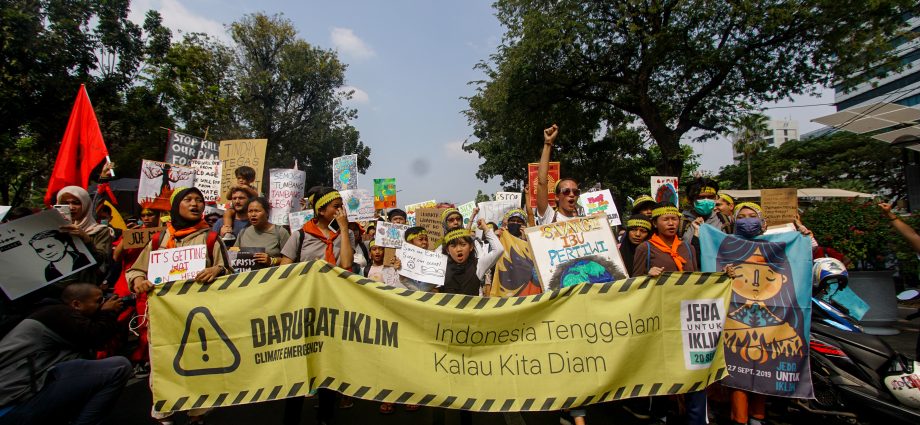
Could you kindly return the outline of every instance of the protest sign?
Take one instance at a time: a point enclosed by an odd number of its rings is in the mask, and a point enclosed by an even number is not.
[[[396,178],[387,178],[385,179],[374,179],[374,208],[379,210],[380,209],[394,208],[397,206],[396,197]]]
[[[583,193],[579,197],[578,202],[585,211],[585,215],[593,215],[597,213],[602,213],[606,215],[610,226],[617,226],[622,224],[619,214],[612,195],[610,191],[606,190]]]
[[[549,411],[628,398],[685,393],[702,389],[727,375],[719,336],[723,318],[731,286],[722,273],[667,273],[657,278],[641,277],[603,284],[579,286],[518,299],[478,297],[395,289],[318,260],[221,277],[211,284],[175,281],[156,289],[149,300],[153,409],[160,412],[188,410],[197,406],[218,407],[304,396],[324,387],[354,398],[484,412]],[[712,355],[694,357],[689,368],[685,360],[697,344],[709,346]],[[412,373],[392,373],[395,364],[412,365]],[[703,326],[715,328],[700,339],[693,330]]]
[[[520,208],[521,205],[522,193],[518,192],[496,192],[494,201],[512,201],[517,203],[516,208]]]
[[[410,213],[407,213],[407,217],[406,221],[409,226],[412,227],[416,226],[416,214],[414,211]]]
[[[516,201],[489,201],[485,202],[480,202],[478,205],[480,211],[476,219],[484,219],[487,223],[492,222],[499,226],[501,226],[505,214],[512,209],[519,208],[519,203]]]
[[[593,216],[576,218],[566,221],[531,227],[525,230],[544,289],[551,290],[568,287],[582,283],[597,283],[615,281],[629,277],[610,228],[607,224],[607,217],[603,214],[597,214]]]
[[[150,251],[147,276],[149,281],[156,285],[174,281],[192,279],[205,268],[208,254],[206,245],[205,244]]]
[[[219,158],[222,163],[221,194],[225,195],[232,186],[236,184],[235,171],[238,167],[245,166],[252,167],[255,171],[255,181],[251,184],[258,192],[262,192],[262,179],[264,171],[267,143],[267,139],[242,139],[240,140],[224,140],[220,142],[219,149]]]
[[[401,248],[403,245],[405,231],[412,226],[399,224],[382,221],[378,221],[377,223],[375,235],[375,244],[378,246],[393,248]]]
[[[289,216],[290,212],[300,208],[300,201],[304,195],[306,172],[292,169],[270,169],[269,188],[269,201],[271,204],[271,213],[269,219],[270,222],[277,225],[285,225],[289,224]]]
[[[440,250],[432,251],[423,249],[411,244],[404,244],[402,248],[396,251],[396,256],[399,258],[401,265],[399,272],[400,275],[419,281],[439,286],[444,284],[445,271],[447,266],[447,256],[441,253]]]
[[[193,168],[155,161],[143,160],[141,170],[137,196],[137,200],[141,207],[165,211],[169,211],[171,207],[170,198],[176,187],[194,187],[196,172]]]
[[[434,200],[425,201],[413,204],[406,205],[404,208],[406,213],[409,214],[415,213],[418,209],[425,208],[434,208],[437,206],[437,202]]]
[[[348,218],[350,222],[363,222],[370,221],[375,219],[374,199],[369,191],[362,189],[344,190],[340,192],[343,202],[343,206],[346,207]]]
[[[357,165],[358,155],[348,155],[339,157],[333,159],[333,188],[338,191],[349,190],[356,190],[358,186],[358,170]]]
[[[798,202],[797,189],[793,188],[784,188],[780,189],[761,189],[761,206],[763,210],[765,220],[768,226],[775,226],[789,223],[793,223],[797,216]]]
[[[433,208],[420,208],[415,211],[415,218],[416,226],[424,227],[428,234],[429,242],[429,246],[433,251],[438,243],[444,236],[444,227],[441,221],[440,215],[443,209]]]
[[[215,143],[169,129],[168,136],[168,141],[165,162],[185,166],[190,165],[193,159],[218,159],[218,148]]]
[[[67,204],[56,204],[52,206],[66,221],[68,223],[72,223],[72,220],[70,206]]]
[[[166,227],[156,227],[154,228],[144,228],[128,229],[123,232],[122,244],[124,244],[124,248],[144,248],[150,240],[153,234],[159,233],[165,231]]]
[[[659,203],[665,203],[670,204],[676,207],[679,207],[679,181],[678,177],[658,176],[652,176],[650,179],[651,182],[650,191],[651,196]]]
[[[81,239],[60,231],[59,227],[69,223],[55,210],[50,209],[0,225],[0,287],[11,301],[47,285],[77,273],[96,264],[91,252]]]
[[[555,207],[557,201],[554,189],[560,177],[560,162],[548,162],[548,197],[549,205]],[[530,163],[528,166],[528,186],[530,203],[529,207],[532,209],[536,208],[536,189],[538,181],[538,175],[539,163]]]
[[[476,207],[475,201],[471,201],[457,206],[457,208],[463,217],[464,227],[468,226],[474,210]]]
[[[260,269],[265,267],[265,265],[257,262],[255,256],[256,253],[264,253],[266,249],[259,247],[243,247],[238,250],[228,251],[228,255],[230,258],[231,266],[235,273],[241,273]]]
[[[727,367],[732,377],[723,382],[727,386],[766,395],[806,399],[814,397],[811,378],[809,355],[809,335],[811,311],[811,272],[812,260],[810,239],[795,231],[763,236],[750,240],[727,234],[705,223],[700,230],[701,264],[703,270],[712,271],[731,267],[735,273],[723,337]]]
[[[528,242],[512,235],[508,231],[502,233],[497,237],[505,250],[494,266],[489,296],[500,297],[524,296],[537,294],[543,292],[543,288],[533,272],[535,268],[533,255]]]
[[[194,184],[202,193],[206,202],[219,202],[221,197],[221,187],[222,165],[220,160],[216,159],[192,159],[190,165],[196,172]]]
[[[11,206],[0,206],[0,220],[3,220],[8,212],[11,210]]]
[[[301,211],[293,212],[288,215],[289,223],[293,235],[293,233],[302,228],[305,223],[313,218],[314,214],[313,208]]]

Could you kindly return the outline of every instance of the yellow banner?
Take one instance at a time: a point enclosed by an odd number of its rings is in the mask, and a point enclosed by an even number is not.
[[[150,299],[150,326],[154,409],[161,412],[252,403],[304,395],[317,388],[327,388],[362,399],[489,412],[552,410],[632,397],[681,393],[701,389],[726,375],[720,336],[731,285],[723,273],[673,273],[654,278],[638,277],[605,284],[579,285],[527,297],[486,298],[395,289],[318,261],[271,268],[224,277],[209,285],[186,282],[168,283],[154,290],[156,295]]]

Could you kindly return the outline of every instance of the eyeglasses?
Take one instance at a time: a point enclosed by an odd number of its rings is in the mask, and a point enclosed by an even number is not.
[[[580,196],[581,192],[579,189],[575,188],[576,189],[570,188],[564,188],[560,190],[560,194],[564,196],[567,196],[572,195],[577,197]]]

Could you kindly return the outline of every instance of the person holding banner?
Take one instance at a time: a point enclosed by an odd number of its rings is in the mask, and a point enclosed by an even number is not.
[[[473,235],[467,230],[463,228],[453,230],[445,235],[442,250],[443,254],[449,255],[445,274],[444,285],[439,288],[440,292],[476,296],[480,296],[486,271],[492,267],[503,253],[504,249],[494,232],[490,229],[484,220],[480,219],[477,226],[482,230],[484,238],[493,250],[479,257],[475,250]]]
[[[536,274],[533,255],[523,230],[527,219],[526,212],[521,209],[512,209],[506,213],[503,219],[503,229],[498,236],[504,252],[495,265],[492,278],[486,281],[484,295],[501,297],[534,295],[543,292],[543,288]]]
[[[553,144],[559,133],[559,127],[554,123],[552,126],[544,130],[544,144],[538,170],[538,178],[536,194],[537,214],[540,219],[538,224],[547,224],[567,220],[574,217],[584,216],[578,201],[581,192],[578,187],[578,183],[573,178],[560,178],[554,188],[557,199],[557,209],[550,208],[548,198],[548,173],[550,157]]]
[[[645,242],[649,239],[652,227],[648,217],[642,213],[632,215],[627,221],[626,232],[621,238],[619,250],[624,263],[629,270],[631,276],[635,276],[635,270],[633,270],[634,260],[634,255],[637,247]]]
[[[148,292],[154,288],[154,284],[147,277],[150,253],[155,250],[166,249],[196,245],[205,245],[209,248],[206,260],[206,268],[196,275],[195,280],[200,283],[211,283],[218,277],[232,272],[226,249],[222,242],[203,219],[205,204],[203,194],[196,188],[181,188],[177,188],[171,197],[170,221],[162,234],[155,234],[126,273],[126,278],[134,292],[140,294]],[[193,409],[188,411],[190,424],[203,423],[202,418],[210,409]],[[172,413],[152,413],[153,417],[162,422],[167,422]]]
[[[308,261],[322,260],[347,270],[351,269],[354,258],[352,235],[349,230],[347,213],[343,206],[343,201],[340,193],[330,187],[315,186],[308,191],[307,198],[315,213],[314,217],[288,239],[281,251],[282,257],[280,261],[282,265]],[[331,390],[322,388],[318,390],[319,406],[317,410],[317,422],[322,423],[333,423],[337,393]],[[304,399],[299,397],[285,399],[283,424],[300,424]],[[341,407],[352,407],[350,399]],[[344,237],[340,237],[341,232],[346,232]]]
[[[415,226],[406,230],[404,234],[404,238],[406,242],[422,249],[428,250],[429,244],[430,243],[426,229],[420,226]],[[402,285],[409,289],[421,291],[431,291],[434,287],[434,285],[426,282],[422,282],[405,276],[400,276]]]
[[[679,231],[681,239],[689,243],[699,252],[700,248],[698,234],[700,226],[705,223],[719,229],[724,233],[731,234],[732,230],[731,218],[715,209],[719,189],[718,182],[712,179],[704,177],[699,177],[686,186],[686,195],[691,204],[691,208],[683,212]],[[697,269],[701,268],[698,257],[694,260]]]
[[[291,234],[284,227],[273,224],[268,221],[271,209],[269,201],[263,197],[255,197],[250,200],[246,208],[250,226],[241,231],[234,245],[239,248],[264,248],[264,252],[258,252],[254,254],[256,262],[265,266],[274,266],[279,265],[282,257],[281,250],[286,244]]]

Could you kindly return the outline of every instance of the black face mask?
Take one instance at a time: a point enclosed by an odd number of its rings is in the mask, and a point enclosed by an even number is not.
[[[507,225],[507,229],[512,235],[516,237],[520,237],[522,233],[522,224],[518,223],[508,223]]]

